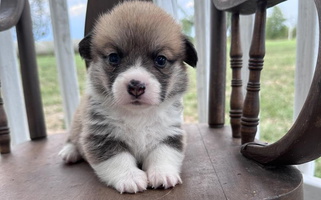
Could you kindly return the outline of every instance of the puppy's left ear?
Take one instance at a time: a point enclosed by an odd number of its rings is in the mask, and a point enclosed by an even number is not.
[[[81,57],[87,61],[91,61],[92,59],[91,50],[91,46],[92,34],[91,32],[84,37],[86,38],[83,38],[80,42],[78,46],[79,50],[79,53]]]
[[[187,37],[188,36],[183,36],[183,40],[185,53],[183,61],[189,65],[193,67],[196,67],[198,59],[197,53],[194,46]]]

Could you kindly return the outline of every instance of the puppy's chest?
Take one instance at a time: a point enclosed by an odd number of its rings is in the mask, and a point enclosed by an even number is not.
[[[138,156],[144,156],[145,153],[151,150],[169,136],[175,134],[171,129],[169,124],[155,121],[150,119],[145,121],[145,120],[138,122],[123,122],[123,126],[118,126],[118,130],[112,133],[113,137],[114,137],[126,143],[130,148],[132,152]]]
[[[166,116],[156,113],[152,115],[147,114],[134,117],[124,117],[118,120],[112,120],[110,123],[115,127],[109,136],[126,143],[126,144],[131,152],[136,158],[138,160],[142,160],[156,147],[168,138],[168,137],[179,134],[182,134],[181,129],[174,125],[173,123],[177,124],[180,123],[180,118],[174,115],[170,116]]]
[[[88,118],[87,134],[99,135],[104,136],[104,138],[112,140],[120,141],[125,144],[137,159],[143,159],[151,150],[171,136],[182,134],[182,130],[180,129],[182,108],[175,106],[170,106],[165,108],[157,108],[142,112],[129,112],[125,110],[109,109],[104,109],[99,106],[94,106],[90,108],[87,116]]]

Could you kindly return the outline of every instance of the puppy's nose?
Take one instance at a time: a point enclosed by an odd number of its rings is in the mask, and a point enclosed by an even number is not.
[[[133,80],[130,81],[128,85],[128,93],[136,98],[137,98],[143,94],[144,94],[145,90],[145,88],[146,88],[144,83],[142,83],[139,81],[133,79]]]

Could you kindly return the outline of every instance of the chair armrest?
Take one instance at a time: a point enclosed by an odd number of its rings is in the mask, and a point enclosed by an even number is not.
[[[25,0],[1,0],[0,9],[0,31],[3,31],[8,29],[16,25],[20,17],[25,4]]]
[[[257,0],[213,0],[213,2],[215,6],[218,10],[233,12],[236,12],[240,14],[251,14],[255,13],[257,6]],[[266,0],[267,2],[267,7],[272,7],[286,0]]]

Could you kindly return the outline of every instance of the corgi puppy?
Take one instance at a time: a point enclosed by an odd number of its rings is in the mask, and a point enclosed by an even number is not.
[[[155,188],[162,187],[166,189],[182,183],[180,176],[180,171],[184,156],[185,134],[181,127],[183,106],[181,101],[188,84],[187,67],[185,63],[195,68],[197,62],[197,54],[191,42],[181,33],[181,28],[170,15],[152,3],[139,1],[128,1],[118,5],[111,11],[101,16],[97,21],[92,32],[79,43],[79,54],[90,63],[87,80],[87,89],[75,114],[67,142],[59,154],[66,163],[74,163],[82,159],[88,162],[102,182],[116,189],[121,193],[134,193],[143,191],[150,187]]]

